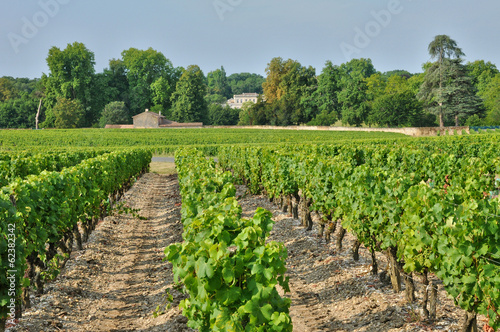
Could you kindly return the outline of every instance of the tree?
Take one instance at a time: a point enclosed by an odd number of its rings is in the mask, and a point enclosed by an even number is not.
[[[482,91],[484,87],[484,83],[489,82],[495,75],[499,73],[499,71],[496,66],[490,62],[486,62],[483,60],[475,60],[477,61],[467,63],[466,66],[468,73],[473,79],[473,83],[479,91]]]
[[[204,96],[205,98],[207,88],[204,82],[204,75],[200,68],[196,65],[191,65],[184,72],[177,83],[175,92],[171,95],[172,111],[172,120],[180,122],[207,122],[207,105]]]
[[[402,77],[408,79],[412,77],[414,75],[409,72],[405,70],[393,70],[391,71],[390,71],[383,73],[383,76],[387,79],[393,76],[397,76]]]
[[[155,81],[151,85],[150,90],[151,88],[151,99],[155,108],[159,109],[166,110],[170,109],[171,105],[170,97],[173,89],[167,79],[162,76]]]
[[[231,89],[228,83],[228,81],[224,67],[221,67],[221,69],[218,69],[207,74],[208,90],[208,94],[215,94],[224,96],[226,98],[231,98]]]
[[[338,101],[341,108],[341,116],[342,122],[351,125],[360,126],[367,118],[370,110],[369,97],[367,94],[368,88],[366,81],[366,79],[376,73],[376,71],[370,59],[354,59],[346,63],[345,63],[340,66],[341,77],[340,84],[341,91],[337,92]]]
[[[433,59],[437,58],[437,62],[428,70],[432,69],[432,75],[427,76],[427,69],[426,72],[426,76],[424,80],[426,95],[421,95],[423,100],[425,100],[429,106],[431,101],[437,105],[428,108],[434,113],[438,115],[440,127],[444,127],[444,115],[445,111],[443,107],[444,99],[442,94],[443,90],[444,74],[444,68],[445,60],[449,60],[453,58],[459,59],[465,55],[459,47],[458,47],[456,42],[446,35],[437,35],[429,45],[428,48],[429,53]],[[433,101],[425,96],[432,96]],[[428,89],[432,86],[431,90]]]
[[[233,95],[245,93],[252,93],[263,94],[263,88],[262,86],[266,79],[262,76],[257,74],[243,73],[236,73],[228,76],[228,83],[231,91],[228,97],[229,98]]]
[[[210,104],[208,107],[208,114],[209,124],[218,126],[231,125],[236,125],[239,120],[240,109],[232,109],[229,105],[223,106],[220,104]]]
[[[108,124],[126,124],[131,122],[131,118],[129,116],[128,110],[124,102],[115,101],[117,102],[112,102],[106,105],[102,113],[99,123],[101,127],[104,127]]]
[[[340,113],[340,107],[337,95],[341,89],[340,85],[341,75],[340,67],[333,65],[331,61],[327,61],[322,71],[317,80],[317,88],[311,95],[310,101],[306,99],[302,103],[309,102],[306,106],[309,118],[314,118],[313,123],[319,123],[315,125],[329,125],[335,122]],[[317,118],[318,116],[322,119]]]
[[[432,58],[438,58],[438,63],[442,63],[445,58],[460,58],[466,55],[462,51],[457,45],[456,41],[455,41],[446,35],[437,35],[432,42],[428,45],[428,51]]]
[[[54,124],[56,128],[75,128],[80,127],[84,117],[85,113],[82,105],[78,99],[73,100],[64,98],[59,98],[53,110],[54,120]]]
[[[121,59],[110,59],[109,62],[109,67],[104,69],[102,75],[106,86],[104,92],[106,96],[106,104],[115,101],[124,101],[126,105],[129,109],[130,104],[129,95],[129,84],[127,76],[127,69],[124,63]],[[130,114],[131,117],[134,114]]]
[[[174,68],[171,62],[162,53],[150,48],[147,50],[139,50],[135,48],[131,48],[122,52],[122,60],[125,67],[129,88],[130,108],[132,113],[137,114],[154,105],[152,89],[152,86],[156,87],[160,86],[164,95],[161,99],[166,101],[165,108],[171,108],[169,101],[177,81],[181,74],[181,68]],[[152,85],[161,77],[165,80],[155,85]],[[158,89],[155,94],[158,95]]]
[[[341,110],[342,122],[350,125],[359,126],[367,119],[369,112],[369,104],[367,98],[367,86],[365,82],[365,78],[359,73],[355,72],[350,74],[351,75],[342,78],[342,89],[338,94],[338,101],[342,106]]]
[[[486,124],[491,125],[500,125],[500,73],[497,73],[490,81],[488,85],[485,88],[483,92],[480,92],[480,96],[484,99],[484,104],[486,108],[487,113],[486,118]]]
[[[437,62],[427,69],[424,80],[419,93],[419,99],[423,101],[430,112],[439,115],[440,126],[444,127],[444,117],[448,116],[453,118],[457,127],[459,124],[459,117],[478,113],[481,101],[477,95],[477,91],[472,82],[472,78],[468,74],[465,66],[461,64],[461,59],[444,59],[441,64]]]
[[[397,90],[393,93],[389,93],[381,96],[374,101],[371,115],[372,121],[382,126],[395,127],[400,127],[417,126],[420,121],[423,111],[421,103],[416,98],[414,94],[409,90],[398,92]]]
[[[272,125],[287,125],[292,123],[296,124],[309,122],[312,118],[305,106],[302,99],[312,93],[309,88],[316,85],[315,69],[311,66],[307,67],[302,66],[299,62],[289,59],[285,61],[281,58],[273,58],[266,68],[267,77],[263,85],[264,93],[269,110],[273,113],[270,117]]]
[[[238,125],[263,125],[276,122],[276,112],[263,100],[261,95],[258,96],[257,103],[248,102],[244,103],[240,111],[239,116],[239,120]]]
[[[0,103],[0,128],[30,128],[35,126],[35,122],[36,110],[38,106],[38,100],[33,98],[24,91],[19,98],[11,99]]]
[[[16,98],[19,92],[15,89],[13,79],[11,78],[3,77],[1,78],[0,79],[0,102],[3,102],[12,99]]]
[[[84,111],[84,115],[79,123],[83,126],[89,126],[98,120],[101,105],[95,102],[99,100],[98,93],[93,87],[95,72],[95,68],[94,53],[87,49],[84,44],[76,42],[69,45],[63,50],[56,47],[52,47],[47,58],[47,62],[49,69],[49,75],[42,75],[42,82],[46,93],[45,105],[47,108],[47,113],[46,117],[49,122],[44,125],[49,126],[56,125],[52,121],[54,118],[51,113],[59,99],[79,100]]]

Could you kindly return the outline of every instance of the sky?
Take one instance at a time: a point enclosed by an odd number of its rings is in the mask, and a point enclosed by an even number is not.
[[[500,1],[494,0],[231,0],[147,0],[141,1],[119,0],[0,0],[0,76],[26,77],[33,78],[49,73],[46,61],[49,49],[54,46],[63,49],[70,43],[81,42],[95,54],[96,73],[107,67],[110,59],[121,58],[121,52],[132,47],[145,50],[150,47],[161,52],[176,66],[199,65],[205,74],[223,66],[228,74],[244,72],[256,73],[265,76],[265,68],[273,57],[296,60],[305,66],[313,66],[319,76],[327,59],[338,65],[355,58],[370,58],[378,71],[382,72],[399,69],[407,70],[413,73],[422,72],[422,64],[431,60],[427,48],[436,35],[446,34],[455,40],[466,55],[465,61],[486,60],[500,66]]]

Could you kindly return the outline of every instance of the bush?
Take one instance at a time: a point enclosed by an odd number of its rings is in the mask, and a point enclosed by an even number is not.
[[[106,105],[101,115],[99,122],[100,127],[104,127],[108,124],[126,124],[131,123],[131,118],[129,117],[128,110],[124,102],[119,102],[115,101],[117,102],[112,102]]]

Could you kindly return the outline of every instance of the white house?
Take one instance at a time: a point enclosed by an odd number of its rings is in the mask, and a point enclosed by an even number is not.
[[[245,102],[249,102],[257,103],[257,100],[259,95],[256,93],[245,93],[238,95],[234,95],[233,99],[229,99],[227,102],[227,106],[228,105],[232,108],[236,108],[240,109]]]

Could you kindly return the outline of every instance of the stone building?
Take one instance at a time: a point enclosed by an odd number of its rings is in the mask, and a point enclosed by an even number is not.
[[[250,101],[257,104],[257,100],[259,95],[256,93],[244,93],[239,95],[234,95],[233,99],[229,99],[227,103],[231,108],[234,108],[241,109],[243,104],[246,102]]]
[[[163,128],[176,127],[180,128],[187,127],[193,128],[194,127],[203,127],[203,123],[180,123],[173,121],[169,120],[164,116],[160,114],[147,110],[144,112],[136,115],[132,117],[133,119],[133,128]]]

